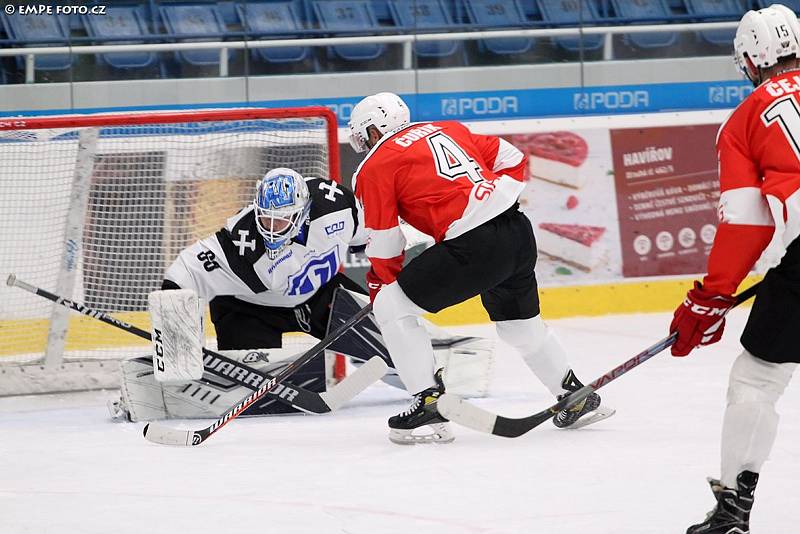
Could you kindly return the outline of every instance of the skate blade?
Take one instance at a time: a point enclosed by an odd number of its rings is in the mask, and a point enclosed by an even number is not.
[[[409,430],[397,429],[390,429],[389,440],[393,443],[401,445],[412,445],[433,443],[442,444],[450,443],[454,441],[455,437],[450,430],[448,423],[436,423]],[[430,431],[428,433],[414,434],[415,431],[425,431],[426,429]]]
[[[577,420],[574,424],[564,428],[564,430],[576,430],[598,422],[608,418],[612,416],[616,413],[616,409],[601,405],[600,407]]]

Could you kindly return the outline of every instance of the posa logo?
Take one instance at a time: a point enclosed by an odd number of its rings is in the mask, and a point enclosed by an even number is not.
[[[518,99],[516,96],[494,97],[456,98],[443,99],[441,102],[441,114],[444,116],[461,116],[469,114],[482,116],[483,115],[502,115],[519,112]]]
[[[640,109],[649,107],[649,91],[638,90],[636,91],[616,91],[580,92],[575,94],[573,100],[573,106],[575,110],[606,110],[629,109]]]
[[[753,87],[746,85],[740,85],[736,86],[715,86],[709,87],[708,100],[710,104],[722,104],[724,105],[737,104],[741,102],[753,91]]]

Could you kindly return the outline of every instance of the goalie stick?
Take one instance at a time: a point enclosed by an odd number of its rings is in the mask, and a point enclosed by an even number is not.
[[[437,402],[438,411],[448,419],[456,423],[480,432],[511,438],[519,437],[554,417],[560,411],[568,409],[582,401],[594,392],[673,345],[677,338],[677,333],[673,333],[603,375],[591,383],[572,393],[546,409],[523,418],[508,418],[490,412],[465,401],[454,395],[443,394]],[[754,296],[761,282],[758,282],[735,297],[734,307]]]
[[[315,414],[324,414],[335,410],[351,399],[361,391],[382,377],[388,367],[376,362],[368,365],[362,365],[340,383],[321,393],[314,392],[294,384],[282,387],[276,387],[267,392],[266,395],[282,403],[304,412]],[[120,320],[104,312],[90,308],[80,303],[69,300],[17,279],[13,273],[7,277],[7,285],[31,292],[72,310],[96,319],[147,340],[153,339],[149,332]],[[215,375],[235,382],[252,390],[257,390],[256,386],[221,373],[212,368],[206,370]],[[210,349],[203,347],[203,354],[212,356],[222,361],[238,366],[242,365]],[[250,372],[262,378],[260,384],[267,383],[273,376],[248,367]]]

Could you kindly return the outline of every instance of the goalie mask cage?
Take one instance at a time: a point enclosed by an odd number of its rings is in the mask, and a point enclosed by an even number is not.
[[[3,280],[12,272],[20,279],[146,329],[150,327],[146,296],[160,287],[165,270],[183,248],[221,228],[228,218],[253,201],[256,181],[274,167],[291,167],[305,176],[327,177],[339,181],[339,166],[336,116],[326,107],[278,109],[241,109],[159,113],[130,113],[23,119],[0,119],[0,270]],[[3,284],[0,290],[0,395],[118,387],[118,359],[149,353],[149,344],[123,331],[78,314],[35,295]]]

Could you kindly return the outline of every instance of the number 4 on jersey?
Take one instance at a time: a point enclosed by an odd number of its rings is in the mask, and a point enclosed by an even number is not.
[[[475,184],[485,181],[481,173],[481,167],[451,138],[442,132],[438,132],[426,138],[433,155],[437,173],[440,177],[452,181],[462,177],[466,177]]]

